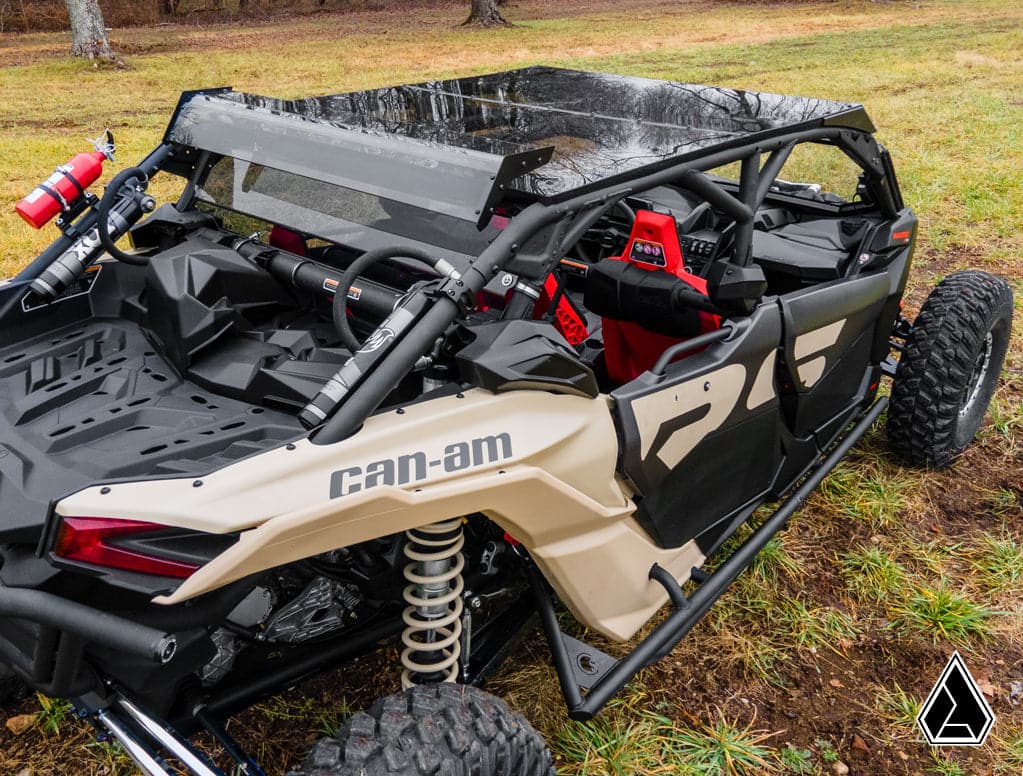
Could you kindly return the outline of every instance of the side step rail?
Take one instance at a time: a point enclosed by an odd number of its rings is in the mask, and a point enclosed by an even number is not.
[[[162,749],[180,762],[190,776],[225,776],[221,770],[213,766],[186,741],[165,724],[149,715],[126,698],[120,697],[111,706],[96,710],[92,716],[95,725],[104,730],[119,743],[145,776],[171,776],[180,772],[177,768],[170,768],[158,752]]]
[[[571,719],[589,721],[641,669],[671,651],[705,615],[710,608],[750,564],[754,558],[866,433],[886,408],[889,400],[883,397],[876,401],[866,413],[805,480],[740,547],[709,575],[695,568],[691,578],[700,584],[690,597],[686,596],[677,581],[668,571],[656,564],[649,570],[649,578],[665,587],[675,610],[626,656],[618,661],[568,636],[561,631],[546,583],[535,565],[529,565],[529,577]],[[588,687],[589,691],[583,697],[580,687]]]
[[[141,742],[119,716],[107,710],[100,710],[95,715],[96,724],[104,729],[112,738],[116,740],[138,767],[144,776],[171,776],[171,772],[163,761]]]

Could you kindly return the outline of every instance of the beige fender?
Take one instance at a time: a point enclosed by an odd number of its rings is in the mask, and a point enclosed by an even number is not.
[[[58,514],[142,520],[213,533],[242,532],[237,543],[186,579],[172,594],[155,598],[156,603],[175,604],[262,570],[447,518],[482,512],[526,546],[559,595],[582,623],[614,639],[629,639],[667,599],[662,587],[646,579],[651,564],[660,563],[683,582],[704,559],[694,542],[667,551],[657,547],[633,517],[635,506],[616,477],[617,440],[606,397],[593,399],[528,390],[494,394],[477,389],[373,416],[355,436],[333,445],[317,445],[305,440],[239,461],[201,479],[165,479],[88,488],[64,499],[55,506]]]

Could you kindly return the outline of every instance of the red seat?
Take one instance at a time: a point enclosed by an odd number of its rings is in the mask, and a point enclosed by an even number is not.
[[[698,316],[699,328],[689,333],[688,337],[678,338],[652,332],[631,321],[603,318],[602,326],[606,369],[611,380],[617,383],[629,382],[651,368],[666,349],[690,337],[720,328],[720,317],[702,312]],[[686,271],[675,220],[672,216],[639,209],[623,255],[613,259],[629,262],[637,268],[649,271],[671,273],[701,293],[707,295],[707,285],[703,279]]]
[[[302,257],[307,256],[307,250],[306,243],[302,235],[294,231],[278,225],[274,225],[269,236],[269,245]]]

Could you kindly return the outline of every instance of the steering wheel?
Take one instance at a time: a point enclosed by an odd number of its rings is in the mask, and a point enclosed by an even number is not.
[[[348,266],[340,278],[334,297],[332,307],[332,316],[335,329],[343,344],[353,353],[363,346],[355,336],[348,321],[347,308],[348,293],[356,278],[371,265],[379,261],[398,257],[409,258],[439,275],[443,274],[436,265],[444,259],[433,256],[426,250],[412,246],[386,246],[366,251]]]
[[[701,228],[712,228],[713,224],[714,218],[710,203],[703,201],[696,205],[679,223],[679,232],[682,234],[688,234],[698,227]]]

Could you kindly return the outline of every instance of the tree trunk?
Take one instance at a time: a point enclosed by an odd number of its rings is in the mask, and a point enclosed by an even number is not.
[[[93,59],[101,58],[116,62],[116,58],[107,39],[103,17],[97,0],[66,0],[72,33],[71,55]]]
[[[505,26],[512,26],[509,22],[503,18],[497,7],[497,0],[471,0],[471,8],[469,16],[462,25],[486,27]]]

